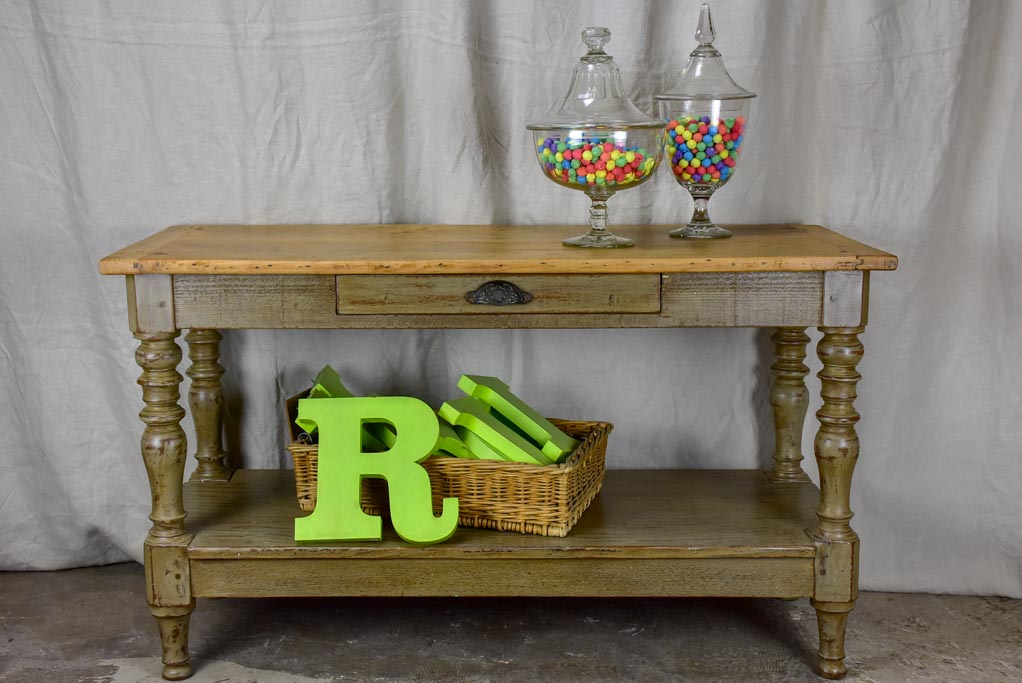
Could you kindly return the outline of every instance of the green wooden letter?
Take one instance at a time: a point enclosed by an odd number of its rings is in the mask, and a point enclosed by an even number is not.
[[[443,420],[439,423],[440,431],[440,439],[436,449],[437,454],[457,457],[469,459],[476,459],[477,457],[466,445],[452,426]]]
[[[444,403],[439,410],[439,415],[453,425],[467,429],[483,440],[492,450],[498,452],[505,460],[541,465],[549,465],[553,462],[534,444],[492,413],[487,406],[472,397],[465,397]],[[479,451],[473,451],[478,458],[488,459]],[[465,440],[465,435],[459,431],[459,435]]]
[[[579,442],[563,432],[511,392],[507,385],[496,377],[463,375],[457,385],[459,389],[490,407],[495,412],[541,447],[543,453],[554,462],[559,462],[571,454],[578,447]]]
[[[503,457],[501,454],[494,450],[481,438],[464,426],[455,427],[457,435],[473,458],[480,460],[508,461],[508,458]]]
[[[439,440],[439,426],[436,416],[426,403],[409,397],[301,399],[298,412],[302,419],[315,423],[320,434],[317,503],[312,515],[295,519],[295,540],[301,542],[356,540],[380,540],[382,536],[382,518],[365,514],[360,505],[361,481],[365,476],[387,479],[393,527],[400,537],[409,543],[428,544],[444,541],[454,533],[458,519],[458,499],[444,498],[441,517],[434,517],[429,475],[419,463],[433,452]],[[361,444],[361,433],[365,422],[386,422],[393,426],[396,437],[390,450],[378,453],[364,453]]]
[[[309,391],[308,398],[349,398],[354,396],[343,383],[337,371],[329,365],[326,365],[315,378],[313,387]],[[362,450],[366,452],[379,452],[387,450],[391,445],[381,440],[375,428],[382,425],[365,425],[361,430]],[[294,422],[309,435],[315,434],[317,428],[315,421],[306,419],[300,416]]]

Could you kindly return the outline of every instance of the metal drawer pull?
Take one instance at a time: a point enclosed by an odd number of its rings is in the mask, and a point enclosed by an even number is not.
[[[526,304],[532,301],[533,297],[531,293],[523,290],[511,282],[502,280],[494,280],[483,284],[475,290],[466,293],[465,298],[469,303],[474,304],[501,306],[519,304]]]

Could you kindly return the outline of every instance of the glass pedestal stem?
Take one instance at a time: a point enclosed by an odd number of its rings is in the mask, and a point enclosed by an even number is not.
[[[628,238],[616,236],[607,230],[608,211],[607,202],[612,193],[589,194],[591,201],[589,212],[589,221],[590,229],[586,234],[576,237],[563,240],[563,244],[569,246],[592,247],[628,247],[634,245],[634,241]]]
[[[708,213],[708,206],[709,196],[699,196],[694,198],[694,210],[693,215],[690,221],[690,225],[702,226],[711,224]]]
[[[714,224],[710,219],[708,213],[708,204],[711,194],[696,194],[690,191],[695,205],[692,217],[688,224],[683,227],[670,231],[671,237],[679,237],[701,239],[710,239],[731,237],[732,233]]]
[[[589,236],[597,239],[605,237],[608,233],[606,229],[608,215],[607,200],[593,197],[589,212],[589,219],[590,227]]]

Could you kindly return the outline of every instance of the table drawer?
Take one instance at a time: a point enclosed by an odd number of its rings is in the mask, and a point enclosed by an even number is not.
[[[342,275],[336,277],[337,314],[505,314],[608,313],[656,313],[660,311],[660,276],[656,274],[626,275],[618,274],[582,275]]]

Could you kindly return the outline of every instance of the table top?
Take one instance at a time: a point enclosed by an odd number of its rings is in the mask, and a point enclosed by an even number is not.
[[[816,225],[728,225],[734,236],[726,239],[700,240],[669,238],[670,225],[612,226],[613,232],[637,240],[634,248],[590,249],[563,246],[561,240],[584,231],[580,226],[406,225],[196,225],[171,227],[100,260],[100,273],[111,275],[174,274],[310,274],[455,274],[536,273],[565,274],[873,270],[894,270],[898,265],[897,257]]]

